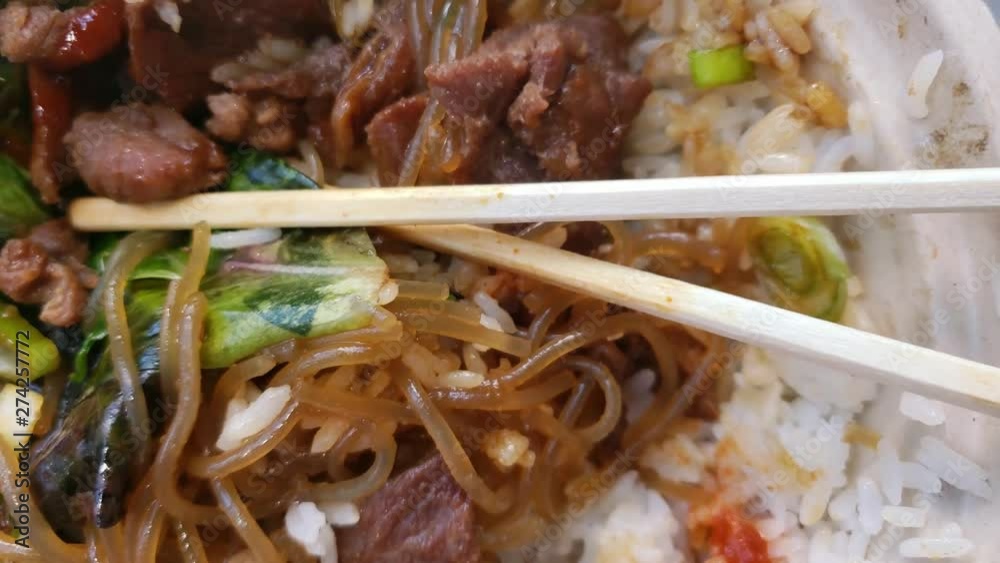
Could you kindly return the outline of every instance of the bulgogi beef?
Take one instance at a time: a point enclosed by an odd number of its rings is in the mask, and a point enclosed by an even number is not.
[[[482,557],[476,532],[475,513],[471,500],[457,483],[440,455],[436,453],[433,457],[395,477],[364,502],[359,521],[356,525],[338,530],[339,560],[345,563],[477,563]]]
[[[338,92],[352,63],[350,47],[321,38],[307,50],[292,42],[266,39],[257,48],[215,68],[212,74],[214,80],[226,86],[230,92],[208,96],[207,101],[212,117],[205,125],[212,135],[229,142],[246,142],[257,149],[280,153],[292,152],[299,138],[308,137],[320,148],[320,152],[332,163],[332,146],[323,133],[330,127],[330,113],[334,97]],[[279,68],[254,68],[253,59],[266,60],[268,64],[285,64]],[[275,54],[265,55],[264,51],[279,53],[285,60],[278,60]],[[317,127],[325,131],[314,132]]]
[[[373,159],[379,174],[380,185],[393,186],[397,184],[400,164],[404,160],[410,141],[416,133],[419,123],[428,103],[428,96],[418,95],[401,100],[378,113],[366,127],[366,133]]]
[[[421,179],[457,183],[473,181],[475,172],[485,169],[480,160],[497,158],[484,148],[506,148],[520,165],[529,152],[550,180],[575,180],[611,177],[619,172],[622,142],[630,124],[651,88],[646,79],[629,73],[625,62],[627,38],[614,19],[603,16],[575,16],[556,22],[517,26],[494,33],[473,55],[462,60],[429,67],[425,72],[431,95],[445,110],[442,125],[454,150],[444,155],[449,164],[446,168],[440,163]],[[381,162],[383,177],[398,176],[400,163]],[[373,153],[392,154],[394,149],[376,146],[383,137],[370,138]],[[512,138],[500,144],[488,142],[495,134]],[[524,181],[532,181],[533,165],[526,165]],[[407,115],[387,108],[388,115]]]
[[[381,110],[408,93],[413,88],[417,75],[415,54],[404,24],[396,17],[382,17],[383,25],[373,38],[366,44],[357,57],[333,106],[332,124],[337,164],[342,166],[351,160],[351,155],[357,144],[363,142],[365,125]]]
[[[202,101],[208,95],[222,89],[211,78],[211,71],[219,64],[257,46],[258,38],[269,36],[299,38],[309,40],[332,31],[329,8],[324,0],[243,0],[236,2],[212,2],[206,1],[176,2],[178,11],[175,30],[157,12],[155,0],[128,3],[126,7],[131,58],[131,72],[136,83],[143,83],[143,78],[154,74],[157,78],[154,89],[167,104],[177,109],[185,110]]]
[[[221,148],[192,126],[178,113],[164,106],[132,104],[101,113],[88,112],[77,116],[65,140],[71,160],[90,189],[95,193],[120,201],[140,203],[180,198],[217,185],[224,179],[227,169],[227,159]]]
[[[49,70],[66,70],[95,61],[111,52],[119,43],[124,34],[123,29],[124,0],[100,0],[87,6],[78,6],[62,12],[55,3],[34,3],[13,2],[0,10],[0,54],[14,62],[29,62],[42,64]]]
[[[27,237],[7,241],[0,253],[0,291],[18,303],[42,306],[40,320],[55,326],[67,327],[80,322],[89,292],[97,283],[97,275],[84,265],[87,255],[87,245],[76,237],[68,222],[64,220],[53,220],[35,227]]]
[[[212,79],[224,85],[231,91],[244,94],[261,93],[277,95],[289,99],[299,99],[331,97],[337,94],[352,63],[351,48],[341,43],[333,43],[329,38],[322,38],[315,41],[308,51],[299,52],[300,46],[286,42],[279,44],[271,40],[266,40],[256,49],[236,59],[233,64],[216,67],[212,74]],[[277,68],[254,68],[249,58],[260,52],[261,47],[271,51],[271,62],[284,65]],[[281,47],[293,52],[279,53]]]
[[[235,143],[246,142],[256,149],[278,153],[286,153],[293,150],[301,135],[302,123],[302,111],[297,103],[274,96],[268,96],[255,99],[246,95],[231,93],[223,93],[208,96],[207,103],[212,116],[206,123],[206,128],[209,133],[222,140]]]

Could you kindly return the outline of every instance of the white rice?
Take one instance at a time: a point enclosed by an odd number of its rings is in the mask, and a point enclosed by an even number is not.
[[[646,368],[638,371],[626,381],[622,389],[624,402],[627,406],[625,412],[626,422],[632,423],[639,419],[653,401],[653,388],[657,380],[657,374],[650,369]]]
[[[931,87],[938,74],[944,60],[944,54],[942,50],[936,50],[924,55],[917,63],[907,83],[903,103],[904,108],[908,115],[915,119],[923,119],[929,115],[928,96]]]
[[[227,451],[237,448],[245,439],[255,435],[266,428],[270,423],[274,421],[291,398],[291,388],[287,385],[269,388],[262,393],[248,404],[241,399],[237,398],[231,401],[216,445],[220,450]]]
[[[926,509],[898,506],[886,506],[881,510],[882,518],[890,525],[906,528],[922,528],[926,525],[927,513]]]
[[[694,484],[701,483],[705,477],[705,468],[709,461],[710,456],[686,434],[679,434],[670,440],[646,449],[640,459],[640,465],[651,469],[665,479],[676,482]]]
[[[858,510],[858,518],[865,532],[871,535],[877,534],[881,530],[883,522],[882,515],[883,504],[880,490],[877,484],[870,477],[862,477],[857,480]]]
[[[316,454],[329,451],[350,427],[350,425],[347,420],[340,418],[332,418],[327,420],[322,424],[314,435],[310,448],[311,453]]]
[[[442,386],[460,389],[472,389],[481,386],[485,379],[483,372],[464,370],[455,370],[443,374],[439,379]]]
[[[518,465],[526,467],[533,465],[535,458],[535,454],[530,448],[530,442],[528,437],[514,430],[508,429],[501,429],[488,433],[485,438],[483,449],[493,462],[503,470],[508,470]]]
[[[944,423],[946,419],[946,415],[943,404],[938,401],[932,400],[913,393],[903,391],[901,395],[899,408],[901,413],[905,416],[929,426],[938,426]]]
[[[491,296],[483,291],[477,291],[473,296],[474,303],[482,310],[484,314],[496,320],[501,330],[506,333],[511,334],[517,331],[516,323],[508,312]]]
[[[939,494],[942,490],[942,484],[940,478],[931,471],[920,464],[909,462],[902,462],[899,466],[900,475],[904,487],[910,489],[915,489],[924,493],[935,494]]]
[[[420,265],[413,256],[405,254],[393,254],[387,253],[380,256],[386,264],[390,273],[394,275],[405,274],[415,274],[419,269]]]
[[[957,488],[988,500],[992,498],[992,489],[989,483],[986,471],[979,465],[952,449],[939,439],[927,436],[921,439],[919,448],[916,455],[918,462],[931,471],[942,480]]]
[[[680,523],[670,507],[660,494],[645,487],[635,472],[626,472],[621,475],[608,490],[582,513],[573,513],[565,524],[553,524],[543,537],[555,537],[555,542],[542,544],[537,562],[557,560],[582,547],[579,563],[633,562],[638,563],[688,563]]]
[[[879,442],[877,447],[878,469],[878,473],[882,490],[890,504],[897,505],[902,502],[903,482],[902,476],[900,470],[900,461],[894,446],[890,444],[888,440],[883,438]]]
[[[327,521],[325,514],[312,502],[296,502],[287,511],[285,517],[285,528],[289,537],[303,547],[308,554],[319,558],[321,563],[337,563],[338,557],[336,539],[333,530]]]
[[[848,523],[853,521],[857,510],[857,500],[858,498],[856,490],[852,488],[847,488],[843,490],[832,499],[828,507],[828,512],[831,519],[837,522]]]
[[[379,305],[384,305],[395,301],[399,294],[399,285],[395,281],[389,280],[380,288],[378,295],[378,301]]]
[[[327,523],[336,527],[349,527],[358,523],[360,519],[360,510],[356,504],[349,502],[338,502],[334,501],[330,502],[321,503],[318,507],[325,515]]]
[[[945,559],[965,557],[975,549],[971,541],[961,538],[909,538],[900,543],[899,552],[903,557],[930,559]]]

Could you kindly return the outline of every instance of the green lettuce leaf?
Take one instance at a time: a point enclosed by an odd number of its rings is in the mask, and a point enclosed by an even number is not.
[[[10,158],[0,153],[0,240],[22,236],[26,234],[35,226],[49,219],[49,215],[35,197],[35,191],[30,182],[28,174]]]
[[[319,185],[313,180],[278,157],[262,152],[251,149],[243,149],[231,155],[232,174],[224,188],[225,191],[264,191],[310,189],[320,189]]]

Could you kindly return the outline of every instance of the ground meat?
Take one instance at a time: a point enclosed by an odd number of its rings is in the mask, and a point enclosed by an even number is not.
[[[141,203],[179,198],[216,185],[226,176],[227,160],[221,149],[203,134],[186,122],[180,114],[166,107],[133,104],[102,113],[83,113],[76,118],[65,140],[72,161],[88,186],[93,192],[119,201]]]
[[[628,73],[625,58],[628,38],[613,19],[600,16],[575,16],[556,22],[518,26],[496,32],[471,56],[458,61],[431,66],[425,72],[432,99],[445,108],[442,129],[448,141],[440,144],[450,148],[439,155],[428,155],[421,173],[421,182],[439,183],[500,182],[610,178],[620,172],[622,141],[651,86],[641,77]],[[397,175],[399,167],[388,156],[401,151],[377,145],[386,141],[385,135],[368,139],[373,151],[384,156],[376,162],[387,169],[383,176]],[[379,130],[389,130],[386,120],[410,115],[402,112],[391,112],[380,119]]]
[[[175,32],[158,16],[153,0],[127,3],[126,9],[131,57],[131,72],[135,81],[156,91],[169,106],[183,110],[203,101],[206,96],[221,89],[211,78],[211,72],[217,65],[256,47],[258,38],[269,35],[310,40],[332,30],[328,5],[324,0],[249,0],[214,2],[205,1],[177,2],[182,23],[179,32]]]
[[[81,6],[62,11],[56,6],[15,2],[0,10],[0,54],[15,63],[31,62],[42,63],[50,70],[66,70],[95,61],[111,52],[119,43],[123,35],[123,0],[100,0],[85,6]]]
[[[244,94],[225,93],[207,97],[208,107],[212,114],[206,125],[207,130],[213,135],[223,140],[235,143],[245,141],[256,149],[279,153],[289,152],[295,147],[299,135],[301,111],[298,104],[273,96],[269,96],[255,100]]]
[[[476,532],[474,509],[469,498],[455,481],[440,455],[436,455],[423,463],[395,477],[365,502],[358,525],[337,530],[340,561],[344,563],[477,563],[482,559]]]
[[[77,239],[66,220],[54,220],[36,227],[26,238],[9,240],[0,251],[0,291],[16,302],[21,304],[42,305],[40,320],[53,325],[65,327],[79,323],[90,291],[97,285],[97,275],[83,265],[87,255],[86,244]]]
[[[415,59],[406,28],[394,18],[386,18],[388,22],[364,47],[353,64],[344,83],[334,103],[332,116],[334,141],[337,164],[342,166],[349,162],[356,144],[363,140],[364,127],[379,111],[401,98],[413,88],[416,78]]]
[[[237,72],[240,68],[229,65],[218,66],[212,77],[223,84],[230,90],[241,93],[268,93],[291,99],[331,97],[337,94],[352,63],[350,48],[343,44],[335,44],[326,38],[321,38],[314,43],[306,56],[290,65],[281,67],[275,70],[262,70],[241,73],[233,72],[234,76],[225,76],[227,70]],[[241,61],[245,59],[246,55],[236,61],[239,66]]]

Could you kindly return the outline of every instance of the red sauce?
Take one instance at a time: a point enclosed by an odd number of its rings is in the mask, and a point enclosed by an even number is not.
[[[66,176],[68,167],[65,163],[65,150],[62,139],[71,126],[72,112],[72,101],[70,85],[64,76],[48,72],[32,63],[28,68],[28,75],[32,109],[33,134],[31,156],[31,177],[44,202],[51,204],[59,202],[59,188]]]
[[[99,0],[87,7],[75,9],[75,14],[68,28],[57,53],[45,59],[45,65],[49,70],[64,71],[98,60],[112,51],[120,42],[124,34],[124,0]]]
[[[766,542],[751,522],[743,518],[733,510],[722,510],[713,520],[711,526],[710,542],[715,555],[720,556],[728,563],[771,563]]]

